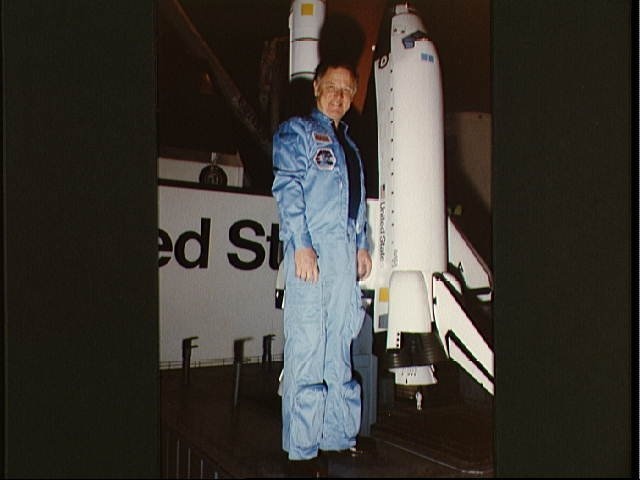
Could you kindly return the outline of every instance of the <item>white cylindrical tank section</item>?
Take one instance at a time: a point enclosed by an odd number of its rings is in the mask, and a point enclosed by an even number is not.
[[[326,8],[324,0],[293,0],[290,11],[289,20],[290,42],[289,67],[289,81],[299,78],[312,79],[319,61],[319,52],[318,48],[321,29],[324,22]]]
[[[427,38],[416,40],[413,48],[403,48],[402,39],[413,32],[424,30],[415,14],[399,14],[394,17],[392,32],[391,54],[395,57],[392,63],[391,84],[394,92],[393,157],[390,167],[390,188],[387,192],[392,212],[389,217],[393,225],[392,250],[395,264],[391,267],[401,270],[419,269],[428,275],[429,284],[432,272],[445,271],[447,258],[445,205],[444,146],[443,114],[439,64],[434,45]]]
[[[422,333],[431,331],[433,294],[431,283],[432,273],[446,271],[447,261],[443,109],[439,59],[435,47],[427,37],[421,19],[405,4],[396,6],[391,26],[391,50],[384,66],[389,98],[387,115],[388,125],[381,127],[388,129],[386,158],[381,157],[381,186],[384,190],[386,243],[385,261],[392,272],[405,271],[422,271],[426,299],[419,296],[405,300],[410,302],[427,301],[426,308],[418,308],[429,316],[419,326],[414,319],[407,323],[407,319],[399,318],[393,307],[398,304],[392,297],[402,294],[390,284],[389,295],[389,311],[388,348],[397,348],[396,336],[399,331]],[[377,68],[386,60],[382,58]]]

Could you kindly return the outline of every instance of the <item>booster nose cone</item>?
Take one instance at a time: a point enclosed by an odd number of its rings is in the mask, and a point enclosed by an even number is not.
[[[318,48],[320,32],[324,22],[326,8],[324,0],[293,0],[291,4],[289,19],[290,40],[289,75],[289,81],[301,78],[312,80],[319,61],[319,52]]]

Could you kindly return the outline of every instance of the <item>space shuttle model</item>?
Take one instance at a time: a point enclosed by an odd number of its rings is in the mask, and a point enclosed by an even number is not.
[[[383,361],[395,375],[397,384],[429,385],[436,382],[433,365],[445,356],[459,364],[489,392],[493,394],[493,352],[468,315],[463,294],[474,295],[477,303],[491,300],[491,277],[484,263],[447,215],[445,202],[444,119],[440,65],[437,51],[416,11],[405,3],[394,7],[388,26],[389,44],[377,44],[374,63],[377,109],[379,184],[378,216],[374,240],[376,269],[368,286],[374,290],[374,329],[387,331],[386,357]]]
[[[493,352],[487,340],[472,318],[471,312],[491,310],[492,280],[490,270],[447,214],[445,197],[444,118],[439,56],[417,12],[406,2],[394,6],[382,28],[381,39],[375,49],[374,64],[377,124],[379,181],[378,201],[368,200],[373,264],[371,276],[360,284],[362,288],[373,292],[374,332],[386,331],[387,341],[382,366],[395,373],[395,383],[406,385],[429,385],[437,382],[434,364],[449,359],[457,363],[490,393],[494,393]],[[318,62],[317,49],[313,58],[312,38],[318,38],[324,17],[325,1],[292,1],[290,19],[291,39],[290,76],[313,71]],[[302,47],[307,49],[304,60],[297,59]],[[298,35],[300,25],[305,25],[305,35]],[[309,14],[313,11],[321,14],[314,18]]]

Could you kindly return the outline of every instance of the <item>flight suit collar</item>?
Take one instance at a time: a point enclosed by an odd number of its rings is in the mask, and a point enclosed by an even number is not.
[[[326,123],[329,128],[333,129],[334,127],[333,120],[317,108],[317,107],[314,107],[311,113],[311,117],[321,122]],[[344,134],[347,134],[348,128],[348,124],[341,119],[337,128],[341,129]]]

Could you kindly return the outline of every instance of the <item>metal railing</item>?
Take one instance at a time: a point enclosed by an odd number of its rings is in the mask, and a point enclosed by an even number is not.
[[[201,450],[193,445],[179,433],[163,424],[162,427],[162,437],[161,470],[162,478],[189,479],[204,479],[235,478],[231,474],[215,461],[209,457]]]
[[[228,358],[194,360],[190,362],[190,367],[193,368],[206,367],[229,366],[234,365],[234,360],[233,356]],[[183,367],[182,361],[161,361],[159,364],[159,369],[162,370],[178,369]],[[262,363],[262,356],[248,356],[243,358],[242,364]],[[283,361],[283,354],[274,354],[272,358],[273,361]]]

